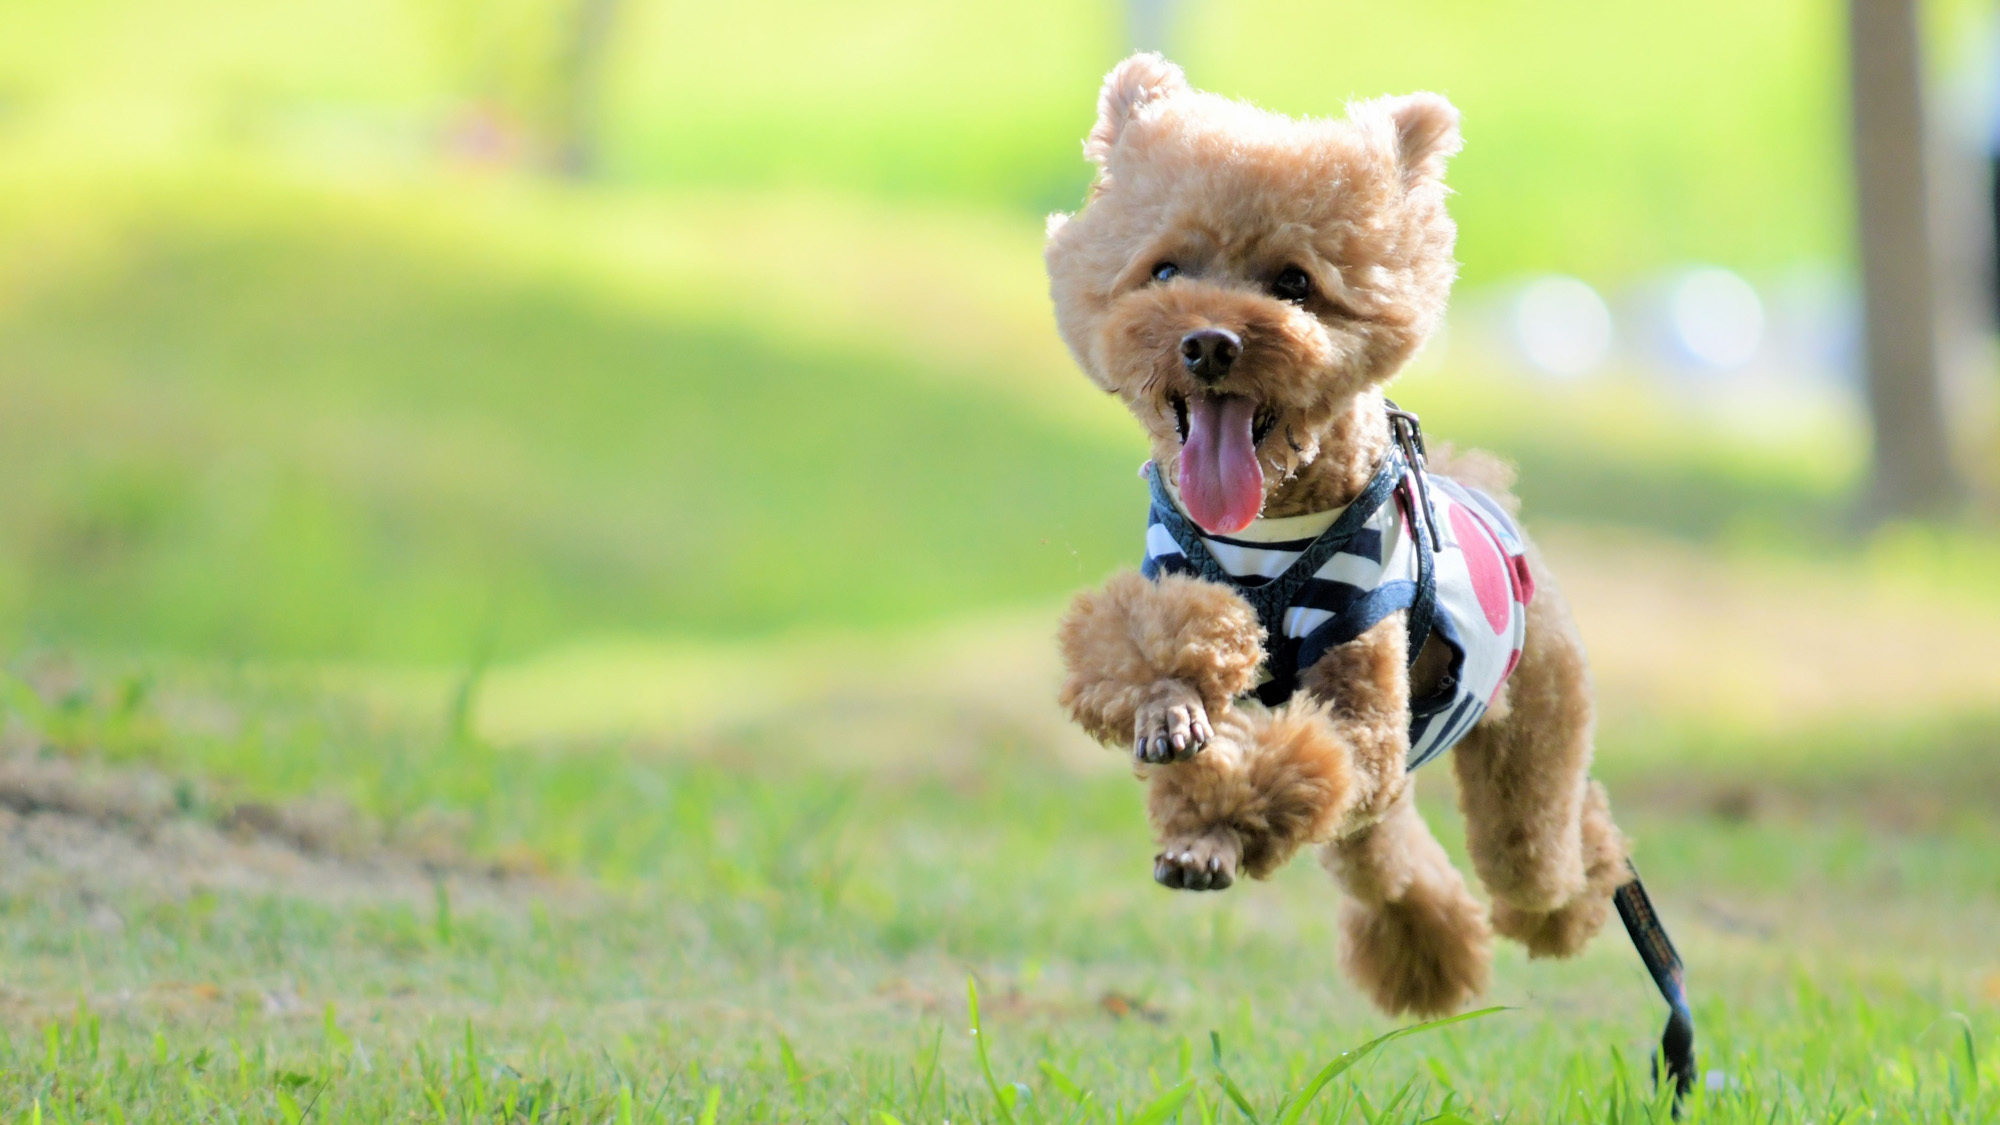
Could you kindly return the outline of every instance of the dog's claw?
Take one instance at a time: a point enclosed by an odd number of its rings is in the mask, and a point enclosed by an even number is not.
[[[1233,829],[1217,826],[1200,836],[1182,839],[1171,844],[1155,857],[1154,878],[1160,885],[1175,889],[1220,891],[1233,885],[1241,851],[1241,839]]]
[[[1155,694],[1155,698],[1139,708],[1134,721],[1134,756],[1137,761],[1150,764],[1184,761],[1200,753],[1215,735],[1199,697],[1190,686],[1167,680]]]
[[[1233,884],[1233,872],[1225,869],[1221,856],[1211,856],[1206,866],[1209,879],[1209,885],[1211,889],[1219,890],[1227,888]]]
[[[1184,871],[1183,879],[1186,887],[1191,890],[1209,890],[1215,872],[1211,866],[1198,862],[1191,853],[1183,852],[1180,858]]]

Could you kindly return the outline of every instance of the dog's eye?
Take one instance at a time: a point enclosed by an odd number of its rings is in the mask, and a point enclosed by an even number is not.
[[[1294,266],[1286,266],[1274,279],[1271,286],[1273,294],[1283,300],[1296,303],[1302,303],[1310,296],[1312,289],[1310,278],[1301,268]]]
[[[1179,275],[1181,271],[1177,265],[1171,262],[1158,262],[1152,269],[1151,274],[1153,281],[1165,282]]]

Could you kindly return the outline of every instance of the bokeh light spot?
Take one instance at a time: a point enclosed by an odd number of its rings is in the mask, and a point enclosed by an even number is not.
[[[1702,365],[1719,370],[1737,369],[1752,360],[1762,343],[1765,321],[1763,303],[1755,289],[1739,275],[1717,266],[1691,270],[1674,286],[1670,300],[1670,318],[1675,339],[1687,356]]]
[[[1590,285],[1576,277],[1552,276],[1535,280],[1524,287],[1515,301],[1512,320],[1516,340],[1527,361],[1542,372],[1567,377],[1582,376],[1601,366],[1610,352],[1613,334],[1612,316],[1604,301]]]

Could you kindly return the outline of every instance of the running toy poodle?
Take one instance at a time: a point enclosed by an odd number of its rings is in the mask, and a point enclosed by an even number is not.
[[[1604,926],[1616,890],[1633,878],[1602,788],[1590,781],[1594,705],[1583,645],[1540,556],[1515,525],[1510,470],[1483,454],[1426,460],[1416,420],[1384,399],[1383,389],[1438,326],[1457,267],[1443,171],[1460,144],[1457,110],[1427,93],[1351,104],[1345,120],[1295,120],[1190,88],[1180,70],[1156,54],[1134,55],[1107,76],[1084,152],[1100,169],[1081,212],[1051,218],[1046,257],[1060,332],[1091,381],[1122,400],[1152,442],[1144,565],[1076,598],[1060,628],[1064,707],[1097,740],[1132,747],[1160,846],[1154,877],[1169,888],[1221,890],[1243,873],[1262,878],[1309,844],[1346,891],[1344,965],[1383,1010],[1435,1014],[1457,1008],[1487,984],[1492,930],[1523,943],[1533,956],[1572,955]],[[1474,867],[1493,901],[1482,908],[1418,814],[1409,772],[1450,748]]]

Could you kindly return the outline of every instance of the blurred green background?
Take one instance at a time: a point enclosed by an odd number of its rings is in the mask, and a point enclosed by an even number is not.
[[[1187,1044],[1225,1025],[1263,1099],[1382,1025],[1333,974],[1333,897],[1313,870],[1201,903],[1156,894],[1132,785],[1055,715],[1050,628],[1065,596],[1136,560],[1143,514],[1135,427],[1080,377],[1055,336],[1039,257],[1044,215],[1081,204],[1097,82],[1134,41],[1133,5],[641,0],[10,0],[0,15],[0,821],[0,935],[17,957],[0,1021],[11,1105],[290,1118],[321,1081],[324,1119],[490,1108],[486,1083],[586,1076],[570,1104],[605,1115],[652,1091],[658,1119],[694,1120],[713,1086],[730,1121],[1001,1114],[954,1037],[937,1101],[901,1082],[934,1027],[960,1028],[965,971],[997,990],[1019,1080],[1046,1104],[1074,1072],[1129,1109],[1197,1068]],[[1182,3],[1157,6],[1166,46],[1196,84],[1294,114],[1337,114],[1347,98],[1433,88],[1463,109],[1466,149],[1450,168],[1463,264],[1460,313],[1395,391],[1438,438],[1497,449],[1520,464],[1527,517],[1577,604],[1604,698],[1600,765],[1699,973],[1719,1121],[1850,1103],[1978,1121],[1999,1088],[1993,801],[2000,800],[2000,551],[1993,341],[1976,331],[1953,350],[1953,415],[1975,501],[1957,523],[1862,523],[1868,432],[1851,373],[1853,263],[1841,11],[1823,3]],[[1607,1121],[1566,1098],[1627,1096],[1650,1035],[1657,1014],[1621,935],[1575,966],[1533,966],[1503,952],[1497,991],[1531,1033],[1457,1029],[1426,1065],[1383,1072],[1370,1097],[1422,1079],[1412,1113],[1488,1111]],[[1694,375],[1646,357],[1650,293],[1693,263],[1730,269],[1765,292],[1771,332],[1811,353]],[[1552,274],[1610,293],[1622,345],[1586,376],[1539,374],[1509,349],[1515,293]],[[1963,0],[1922,10],[1939,117],[1965,112],[1992,12]],[[1833,295],[1789,337],[1784,299],[1804,278]],[[1968,1065],[1927,1030],[1948,1012],[1967,1018]],[[1457,833],[1442,770],[1426,803],[1447,839]]]
[[[453,661],[483,642],[519,654],[578,632],[626,629],[713,637],[893,621],[1052,597],[1128,557],[1130,435],[1088,396],[1049,337],[1035,255],[1040,215],[1081,201],[1093,88],[1125,31],[1121,7],[893,5],[787,9],[606,0],[324,4],[26,3],[11,5],[0,47],[0,258],[9,497],[0,508],[0,621],[14,632],[198,652]],[[1451,171],[1467,289],[1554,271],[1613,289],[1683,262],[1719,263],[1755,278],[1849,262],[1836,11],[1810,3],[1625,10],[1549,3],[1463,11],[1460,6],[1174,5],[1173,45],[1198,82],[1293,113],[1337,113],[1344,98],[1424,87],[1446,91],[1466,112],[1467,149]],[[1804,405],[1823,427],[1794,470],[1829,499],[1858,473],[1854,419]],[[1705,473],[1717,424],[1691,416],[1657,426],[1685,449],[1680,473]],[[1688,530],[1691,504],[1728,508],[1712,487],[1623,513]],[[1595,517],[1590,489],[1531,472],[1526,488]],[[1460,440],[1491,441],[1535,408],[1462,420]],[[1521,426],[1554,459],[1593,438]],[[1976,9],[1933,9],[1941,41],[1966,33]],[[1442,350],[1453,375],[1495,365],[1472,348]]]

